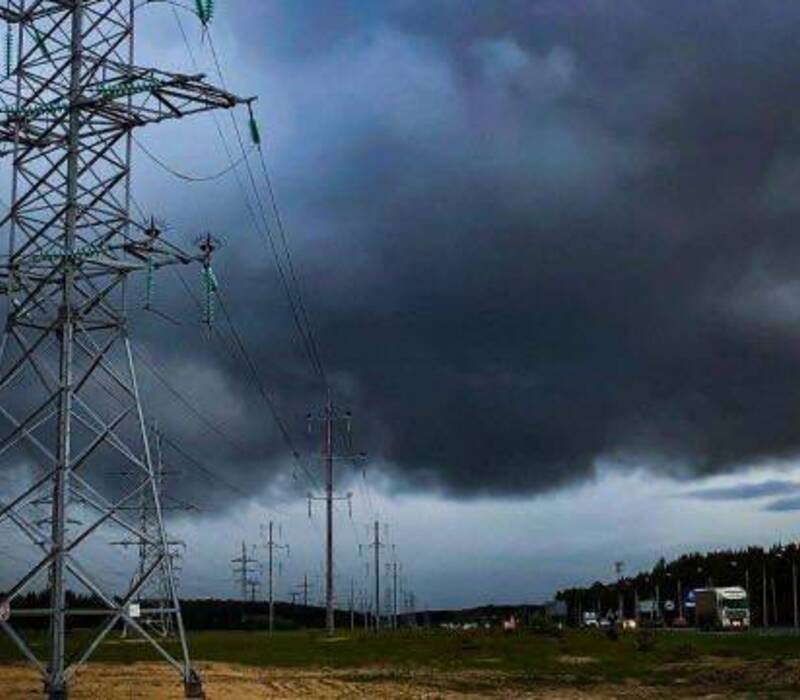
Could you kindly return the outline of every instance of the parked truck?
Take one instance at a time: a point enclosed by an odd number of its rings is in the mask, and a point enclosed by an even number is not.
[[[747,630],[750,626],[750,612],[747,592],[743,588],[737,587],[699,589],[695,591],[696,613],[696,623],[698,628],[702,630]]]

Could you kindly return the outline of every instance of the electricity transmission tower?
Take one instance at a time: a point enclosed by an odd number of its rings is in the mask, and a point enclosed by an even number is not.
[[[269,631],[272,635],[274,628],[274,607],[273,584],[274,556],[276,549],[278,553],[286,552],[287,556],[290,550],[288,544],[280,544],[274,540],[274,526],[273,521],[270,521],[266,530],[262,524],[261,531],[262,538],[267,537],[263,545],[268,551],[268,593],[269,615]]]
[[[203,256],[181,250],[164,239],[158,228],[130,220],[133,129],[218,108],[230,109],[245,101],[205,83],[202,75],[175,74],[134,65],[134,0],[4,0],[0,13],[8,28],[6,43],[9,64],[0,85],[0,156],[11,159],[11,207],[0,219],[0,229],[8,240],[8,256],[0,266],[0,291],[7,299],[7,321],[0,349],[0,414],[10,428],[0,439],[0,454],[7,469],[28,465],[32,477],[16,479],[19,489],[1,494],[0,517],[12,523],[38,553],[38,563],[26,570],[0,601],[0,626],[41,675],[49,700],[67,699],[69,682],[114,627],[122,622],[152,645],[182,676],[187,697],[203,697],[201,680],[192,669],[180,609],[128,328],[125,295],[132,274],[203,260]],[[87,563],[87,545],[104,525],[145,540],[153,555],[145,570],[121,591],[112,591]],[[165,612],[173,617],[181,651],[176,659],[132,614],[131,603],[162,567],[166,569],[170,603]],[[14,609],[14,601],[38,582],[45,575],[50,598],[46,609],[26,613],[46,616],[50,627],[44,655],[28,643],[14,622],[27,612]],[[71,619],[81,612],[70,607],[66,589],[75,587],[93,596],[101,623],[68,660],[65,647]],[[155,515],[156,530],[146,534],[123,510],[145,493]],[[137,475],[132,479],[100,483],[98,465],[116,459]],[[44,523],[33,514],[37,505],[47,511]]]
[[[260,566],[256,558],[252,557],[247,554],[247,546],[243,540],[241,547],[241,555],[231,560],[233,566],[233,574],[241,587],[242,602],[247,602],[248,598],[248,592],[250,592],[250,600],[255,603],[256,597],[255,591],[260,586]]]
[[[295,586],[296,591],[292,593],[293,599],[302,593],[303,605],[304,607],[308,607],[310,585],[308,579],[308,575],[304,573],[303,581]]]
[[[172,616],[166,613],[170,606],[170,574],[165,560],[157,568],[146,584],[140,588],[136,596],[140,619],[162,637],[166,637],[173,631]],[[149,541],[158,534],[158,520],[153,501],[147,497],[147,491],[140,493],[139,504],[121,509],[137,513],[141,536],[114,542],[110,544],[125,547],[135,547],[138,555],[138,566],[132,578],[131,585],[137,578],[141,578],[159,555],[160,550],[150,545]],[[162,513],[171,510],[176,510],[175,506],[165,505],[164,490],[166,474],[163,462],[162,435],[156,425],[151,430],[154,459],[154,477],[161,506]],[[169,555],[172,565],[172,577],[176,590],[181,552],[186,547],[183,541],[169,540]],[[178,509],[189,510],[189,506],[181,505]],[[123,474],[128,477],[134,476],[129,471]],[[125,625],[123,633],[127,635],[128,629]],[[152,605],[152,609],[147,609],[146,605]]]
[[[316,416],[308,415],[310,432],[311,424],[315,420],[323,425],[323,441],[322,456],[325,467],[325,493],[323,497],[308,493],[309,509],[311,515],[311,502],[315,500],[326,501],[326,541],[325,584],[326,630],[331,636],[335,630],[335,622],[334,607],[335,603],[334,582],[334,551],[333,510],[335,501],[347,501],[352,518],[352,491],[343,496],[335,496],[334,483],[334,464],[335,430],[338,425],[344,424],[346,433],[349,438],[351,427],[351,416],[349,412],[342,414],[335,408],[329,395],[324,409]],[[346,456],[341,458],[352,462],[356,457]],[[349,439],[347,443],[350,448]]]

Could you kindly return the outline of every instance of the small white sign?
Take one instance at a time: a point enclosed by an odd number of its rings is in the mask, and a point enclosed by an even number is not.
[[[10,601],[5,599],[0,602],[0,622],[8,622],[10,618],[11,614],[11,610]]]
[[[136,603],[131,603],[129,606],[129,616],[134,619],[137,619],[141,617],[141,608],[140,604]]]

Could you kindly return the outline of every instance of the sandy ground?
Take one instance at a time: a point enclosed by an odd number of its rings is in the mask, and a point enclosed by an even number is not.
[[[523,691],[501,673],[475,672],[444,673],[427,671],[412,674],[395,673],[390,670],[347,671],[260,669],[224,664],[200,664],[198,668],[204,680],[208,700],[249,700],[358,698],[437,699],[477,700],[483,698],[538,700],[648,700],[654,698],[694,697],[707,699],[756,698],[757,694],[738,695],[734,693],[700,692],[688,694],[676,688],[654,688],[635,683],[613,686],[594,686],[585,689],[551,688]],[[71,689],[70,700],[182,700],[183,692],[175,673],[163,665],[139,663],[128,665],[91,664],[82,671]],[[20,665],[0,666],[0,700],[28,700],[41,697],[41,685],[35,673],[28,667]],[[793,695],[781,696],[769,694],[769,698],[799,696]]]
[[[533,692],[522,692],[509,686],[507,676],[482,672],[465,672],[454,674],[426,672],[410,675],[393,673],[389,671],[319,671],[276,669],[256,669],[223,664],[200,664],[199,669],[204,679],[208,700],[230,700],[364,698],[434,699],[524,698],[539,700],[580,700],[620,698],[659,698],[653,690],[633,685],[629,686],[586,690],[544,689]],[[92,664],[81,672],[72,688],[70,700],[178,700],[183,698],[182,689],[175,676],[162,665],[141,663],[127,666]],[[0,697],[4,700],[20,700],[41,697],[41,686],[36,676],[27,666],[6,666],[0,668]]]

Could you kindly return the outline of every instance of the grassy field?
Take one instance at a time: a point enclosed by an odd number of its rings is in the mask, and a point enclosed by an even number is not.
[[[635,685],[664,690],[664,696],[695,695],[695,691],[735,693],[748,697],[800,697],[800,637],[791,634],[764,636],[757,634],[715,635],[690,632],[660,632],[651,640],[632,633],[614,641],[597,632],[538,633],[466,632],[425,631],[421,630],[373,635],[343,633],[332,640],[317,632],[276,633],[273,637],[255,632],[196,632],[190,636],[193,657],[198,661],[263,668],[316,670],[328,668],[368,683],[370,679],[403,678],[427,669],[452,679],[452,689],[474,690],[477,684],[502,680],[505,685],[523,690],[558,687],[582,688]],[[101,647],[94,661],[123,665],[157,659],[145,644],[113,637]],[[17,662],[21,660],[4,637],[0,643],[0,663]],[[34,647],[43,640],[33,639]]]

